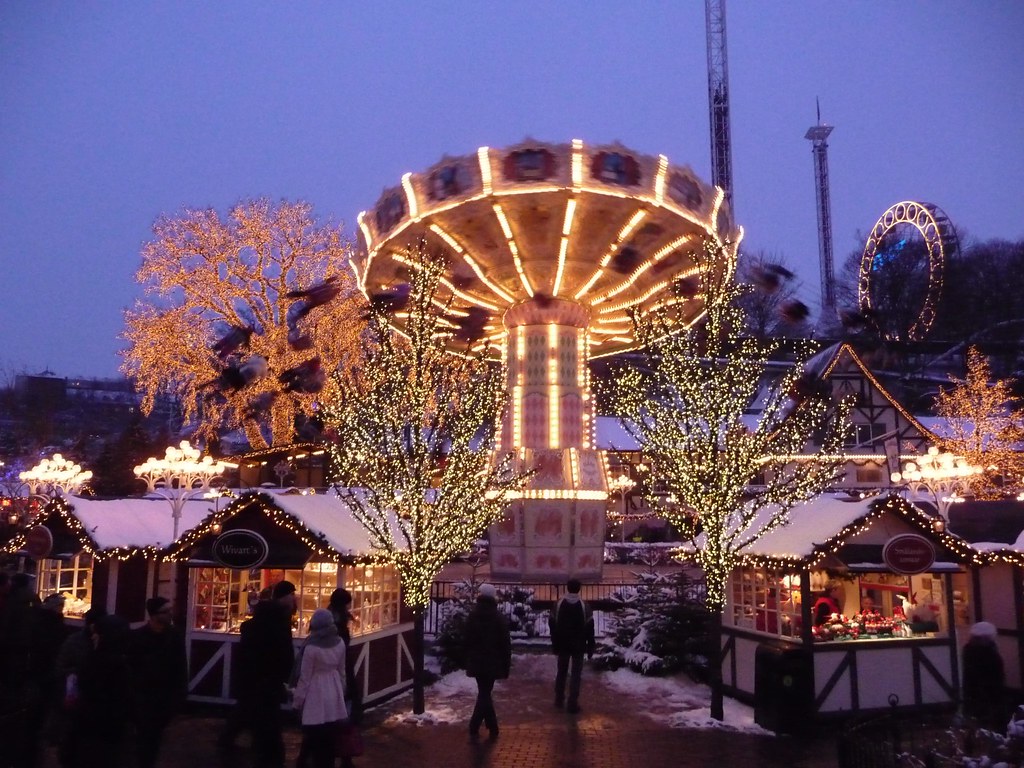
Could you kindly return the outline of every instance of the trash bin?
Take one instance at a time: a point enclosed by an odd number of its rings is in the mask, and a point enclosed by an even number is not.
[[[806,649],[782,644],[762,644],[757,647],[755,655],[755,722],[763,728],[779,733],[794,734],[804,732],[809,728],[814,712],[813,705],[814,693],[812,656]]]

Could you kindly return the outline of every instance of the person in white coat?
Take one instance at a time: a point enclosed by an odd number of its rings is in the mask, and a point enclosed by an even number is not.
[[[300,710],[303,735],[303,750],[309,757],[313,768],[333,768],[335,756],[335,738],[341,722],[348,718],[345,702],[345,646],[338,634],[332,613],[326,609],[317,609],[310,620],[310,633],[302,650],[298,680],[293,695],[294,706]]]

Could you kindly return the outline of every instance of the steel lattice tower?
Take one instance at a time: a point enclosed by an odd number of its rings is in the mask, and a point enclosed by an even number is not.
[[[707,41],[709,112],[710,118],[712,183],[725,191],[725,197],[734,216],[731,152],[731,138],[727,57],[725,0],[705,0]]]
[[[821,319],[833,316],[836,308],[833,266],[833,253],[828,159],[827,152],[828,148],[827,139],[834,127],[820,123],[820,105],[817,111],[818,123],[806,131],[805,138],[812,141],[812,153],[814,158],[815,174],[821,286]]]

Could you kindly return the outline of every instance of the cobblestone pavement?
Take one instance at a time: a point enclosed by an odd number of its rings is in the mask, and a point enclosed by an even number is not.
[[[431,687],[427,692],[427,718],[411,716],[409,694],[369,711],[364,724],[365,754],[355,760],[357,768],[677,768],[681,766],[756,766],[798,768],[834,768],[838,765],[835,741],[829,738],[800,739],[788,736],[757,735],[727,727],[686,728],[668,725],[671,707],[665,705],[664,718],[654,719],[637,711],[636,702],[643,692],[623,694],[602,683],[601,674],[585,671],[580,713],[575,715],[553,708],[550,677],[538,672],[538,664],[515,664],[510,681],[499,682],[494,693],[501,731],[493,742],[484,735],[477,743],[469,739],[467,722],[474,700],[469,689],[443,695]],[[248,768],[253,764],[245,737],[226,763],[218,758],[215,743],[223,721],[220,712],[194,712],[178,718],[169,729],[158,768],[201,768],[222,765],[226,768]],[[287,766],[293,766],[300,742],[299,728],[293,724],[286,729]],[[643,709],[659,711],[659,703],[646,700]],[[45,768],[57,768],[51,754]],[[430,712],[440,715],[432,723]]]

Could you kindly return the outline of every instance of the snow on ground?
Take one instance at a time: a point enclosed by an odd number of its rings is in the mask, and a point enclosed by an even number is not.
[[[584,673],[584,697],[589,687],[602,686],[618,699],[627,698],[631,701],[630,709],[638,714],[671,727],[688,728],[724,728],[753,734],[771,735],[754,722],[753,708],[727,697],[724,702],[725,722],[719,722],[710,718],[710,691],[707,686],[693,682],[684,673],[668,677],[645,677],[627,669],[620,669],[613,672],[595,672],[587,668]],[[476,693],[475,681],[467,677],[462,670],[439,677],[426,691],[426,712],[421,715],[411,714],[411,693],[403,694],[384,705],[387,724],[433,725],[465,723],[470,716]],[[495,691],[495,700],[502,700],[502,688],[515,687],[519,681],[525,688],[543,683],[543,692],[536,691],[538,716],[549,707],[548,690],[555,677],[555,657],[551,654],[529,654],[514,654],[511,681],[498,681]],[[427,667],[437,675],[438,669],[435,658],[427,656]],[[532,709],[528,702],[520,702],[520,708]]]

